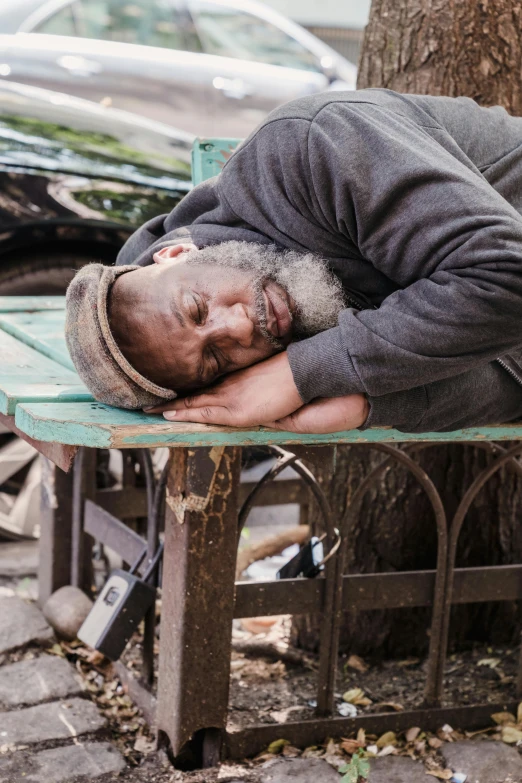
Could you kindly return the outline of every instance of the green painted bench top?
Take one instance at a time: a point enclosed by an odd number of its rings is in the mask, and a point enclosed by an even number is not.
[[[26,298],[27,308],[23,309],[23,298],[17,296],[11,307],[0,296],[0,413],[15,415],[15,425],[30,437],[42,441],[103,448],[150,447],[168,446],[172,447],[279,444],[373,443],[380,442],[438,442],[488,440],[522,440],[522,424],[501,425],[487,428],[475,428],[448,433],[409,434],[386,428],[344,432],[325,435],[300,435],[274,431],[260,427],[249,430],[185,423],[166,422],[161,416],[114,408],[96,403],[72,369],[63,338],[64,298],[42,298],[42,311],[36,297]]]

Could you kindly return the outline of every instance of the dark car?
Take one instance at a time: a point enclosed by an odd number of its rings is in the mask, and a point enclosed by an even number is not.
[[[244,137],[275,107],[292,99],[330,89],[355,89],[356,67],[305,29],[257,0],[0,0],[0,78],[64,92],[93,101],[110,100],[113,106],[170,124],[201,136]]]
[[[89,261],[113,262],[121,246],[133,230],[151,217],[170,211],[191,188],[190,160],[193,137],[174,128],[121,111],[62,94],[18,84],[0,82],[0,294],[43,294],[62,293],[75,270]]]

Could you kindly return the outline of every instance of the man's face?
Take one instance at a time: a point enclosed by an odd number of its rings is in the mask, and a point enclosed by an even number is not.
[[[110,302],[110,323],[115,339],[126,358],[140,373],[162,386],[182,391],[207,386],[220,376],[254,364],[285,348],[292,339],[292,325],[296,304],[283,286],[251,269],[221,266],[209,263],[189,264],[183,262],[183,252],[193,247],[179,245],[165,248],[155,255],[155,264],[119,277],[113,286]]]

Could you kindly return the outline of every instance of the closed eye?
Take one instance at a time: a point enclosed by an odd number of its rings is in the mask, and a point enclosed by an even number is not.
[[[198,325],[202,325],[205,321],[208,316],[208,307],[206,303],[202,297],[198,294],[193,291],[191,292],[192,298],[191,311],[191,315],[194,321]]]

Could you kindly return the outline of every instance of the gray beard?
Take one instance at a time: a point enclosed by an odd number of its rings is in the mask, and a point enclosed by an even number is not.
[[[336,326],[339,312],[346,307],[342,284],[329,268],[325,261],[312,253],[305,254],[289,250],[277,250],[275,246],[244,242],[230,241],[186,254],[186,262],[191,264],[206,263],[216,263],[222,266],[254,271],[256,275],[254,281],[256,312],[261,326],[261,330],[268,342],[281,350],[284,345],[267,331],[265,305],[262,291],[264,283],[269,279],[274,280],[292,297],[296,304],[296,313],[293,319],[292,332],[294,340],[303,339]]]

